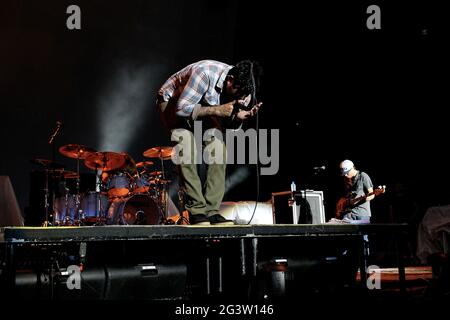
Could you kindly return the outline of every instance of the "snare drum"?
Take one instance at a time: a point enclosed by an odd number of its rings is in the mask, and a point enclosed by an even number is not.
[[[108,192],[108,196],[112,198],[115,197],[126,197],[129,193],[131,188],[130,187],[130,181],[129,176],[125,173],[120,172],[122,173],[117,173],[108,178],[106,185],[107,187]]]
[[[88,192],[83,194],[81,202],[82,216],[82,221],[90,223],[96,223],[101,221],[105,219],[108,209],[109,205],[107,196],[96,192]]]
[[[127,198],[117,198],[112,201],[108,211],[106,222],[108,224],[131,225],[157,225],[162,223],[162,215],[156,203],[153,198],[145,194],[137,194]]]

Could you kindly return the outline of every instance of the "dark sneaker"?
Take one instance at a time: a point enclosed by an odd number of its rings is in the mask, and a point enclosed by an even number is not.
[[[189,213],[189,219],[190,225],[199,225],[197,226],[204,225],[210,225],[210,221],[209,220],[206,216],[205,214],[196,214],[194,215]]]
[[[214,225],[234,225],[234,221],[225,219],[224,217],[219,214],[216,214],[208,217],[210,223]]]

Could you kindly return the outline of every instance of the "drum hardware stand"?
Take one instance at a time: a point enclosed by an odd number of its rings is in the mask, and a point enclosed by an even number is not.
[[[75,203],[76,211],[78,215],[77,218],[78,220],[74,219],[79,226],[84,219],[84,213],[80,205],[81,204],[80,197],[80,156],[78,152],[77,157],[77,169],[76,188],[76,196]]]
[[[186,192],[184,187],[180,187],[178,193],[178,195],[179,207],[181,211],[178,218],[175,222],[176,225],[181,225],[184,223],[182,222],[187,222],[189,225],[189,220],[185,218],[183,214],[184,210],[184,208]]]
[[[95,201],[95,205],[96,221],[94,225],[104,225],[103,217],[101,217],[102,208],[101,197],[101,192],[103,185],[102,178],[102,170],[99,170],[99,166],[95,168],[96,174],[96,190],[95,194],[96,198]]]
[[[69,219],[70,221],[70,217],[68,217],[67,212],[69,204],[69,196],[67,191],[64,197],[65,205],[64,218],[64,222],[66,225]]]
[[[167,223],[168,207],[169,203],[168,198],[167,183],[164,164],[164,158],[168,159],[172,153],[172,147],[162,147],[160,146],[151,148],[143,152],[143,156],[149,158],[159,158],[161,163],[161,179],[156,178],[156,183],[155,188],[158,208],[162,217],[161,223],[165,224]]]
[[[49,220],[50,216],[49,209],[49,170],[47,166],[46,170],[45,185],[44,193],[45,192],[44,198],[45,214],[45,220],[43,224],[43,227],[48,227],[49,225],[53,225],[54,221],[50,222]],[[56,128],[50,137],[48,143],[52,148],[52,163],[55,163],[55,157],[56,151],[54,141],[62,126],[62,122],[58,121],[56,122],[57,126]],[[51,216],[53,221],[54,219],[54,203],[55,199],[54,188],[52,188],[52,202],[53,212]]]
[[[161,189],[160,197],[158,197],[160,203],[159,205],[162,217],[162,224],[177,224],[178,220],[174,223],[173,223],[171,219],[168,219],[168,217],[169,197],[170,197],[167,185],[169,185],[168,184],[167,180],[163,179],[163,182],[160,184],[163,185],[159,188]]]
[[[59,148],[59,152],[65,156],[72,158],[77,160],[76,183],[75,208],[76,212],[75,211],[76,219],[74,216],[73,222],[79,225],[83,222],[84,218],[84,213],[80,205],[81,204],[80,197],[80,159],[84,159],[92,153],[96,152],[95,150],[82,145],[76,144],[69,144]],[[70,217],[69,220],[73,220]],[[67,215],[66,218],[67,221]]]
[[[45,184],[44,195],[44,199],[45,215],[46,213],[44,224],[43,222],[43,227],[47,227],[52,224],[49,221],[49,171],[47,167],[45,170]]]
[[[166,224],[167,223],[168,205],[168,193],[166,189],[166,184],[167,184],[165,176],[164,160],[162,156],[162,155],[161,151],[159,157],[161,164],[161,170],[163,183],[162,184],[162,188],[160,189],[161,193],[160,197],[157,197],[160,199],[161,203],[160,203],[162,214],[162,224]]]
[[[155,188],[156,190],[156,197],[157,205],[159,212],[160,217],[161,215],[161,224],[167,224],[166,210],[166,206],[165,204],[166,202],[164,198],[165,196],[165,187],[164,183],[157,180]]]
[[[64,179],[64,193],[65,191],[64,198],[64,205],[65,203],[64,210],[64,225],[67,225],[70,220],[70,216],[68,216],[69,204],[69,191],[70,191],[66,186],[66,182]],[[56,225],[56,223],[54,220],[54,225]]]

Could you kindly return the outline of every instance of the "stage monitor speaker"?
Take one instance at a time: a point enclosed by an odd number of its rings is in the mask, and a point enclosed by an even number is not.
[[[100,267],[91,268],[80,273],[79,287],[71,286],[67,283],[73,283],[65,269],[55,272],[51,275],[50,270],[37,268],[33,270],[17,270],[15,276],[15,281],[13,291],[8,293],[10,298],[24,300],[96,300],[104,298],[105,284],[106,277],[104,268]]]
[[[179,299],[184,297],[186,289],[186,283],[187,269],[186,265],[179,263],[163,264],[150,263],[148,264],[141,264],[129,267],[123,266],[108,266],[106,269],[107,280],[105,294],[105,299],[121,299],[156,300]]]
[[[186,295],[187,272],[187,266],[181,263],[159,264],[150,263],[131,266],[100,266],[88,268],[80,273],[77,286],[76,277],[68,274],[67,269],[62,269],[50,277],[49,270],[29,270],[17,271],[13,291],[9,293],[11,298],[46,300],[153,300],[173,300],[182,298]],[[5,290],[0,290],[0,296],[9,294]]]
[[[324,204],[324,200],[323,191],[304,190],[294,192],[295,202],[295,209],[297,213],[298,220],[294,222],[294,208],[289,205],[289,200],[292,199],[292,191],[287,191],[272,193],[272,205],[275,224],[292,224],[305,223],[320,224],[326,222]]]

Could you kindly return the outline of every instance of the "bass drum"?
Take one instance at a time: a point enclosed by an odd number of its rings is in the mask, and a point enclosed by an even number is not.
[[[148,194],[137,194],[127,198],[117,198],[112,201],[109,208],[107,216],[106,223],[112,225],[158,225],[162,223],[162,215],[155,201]]]

